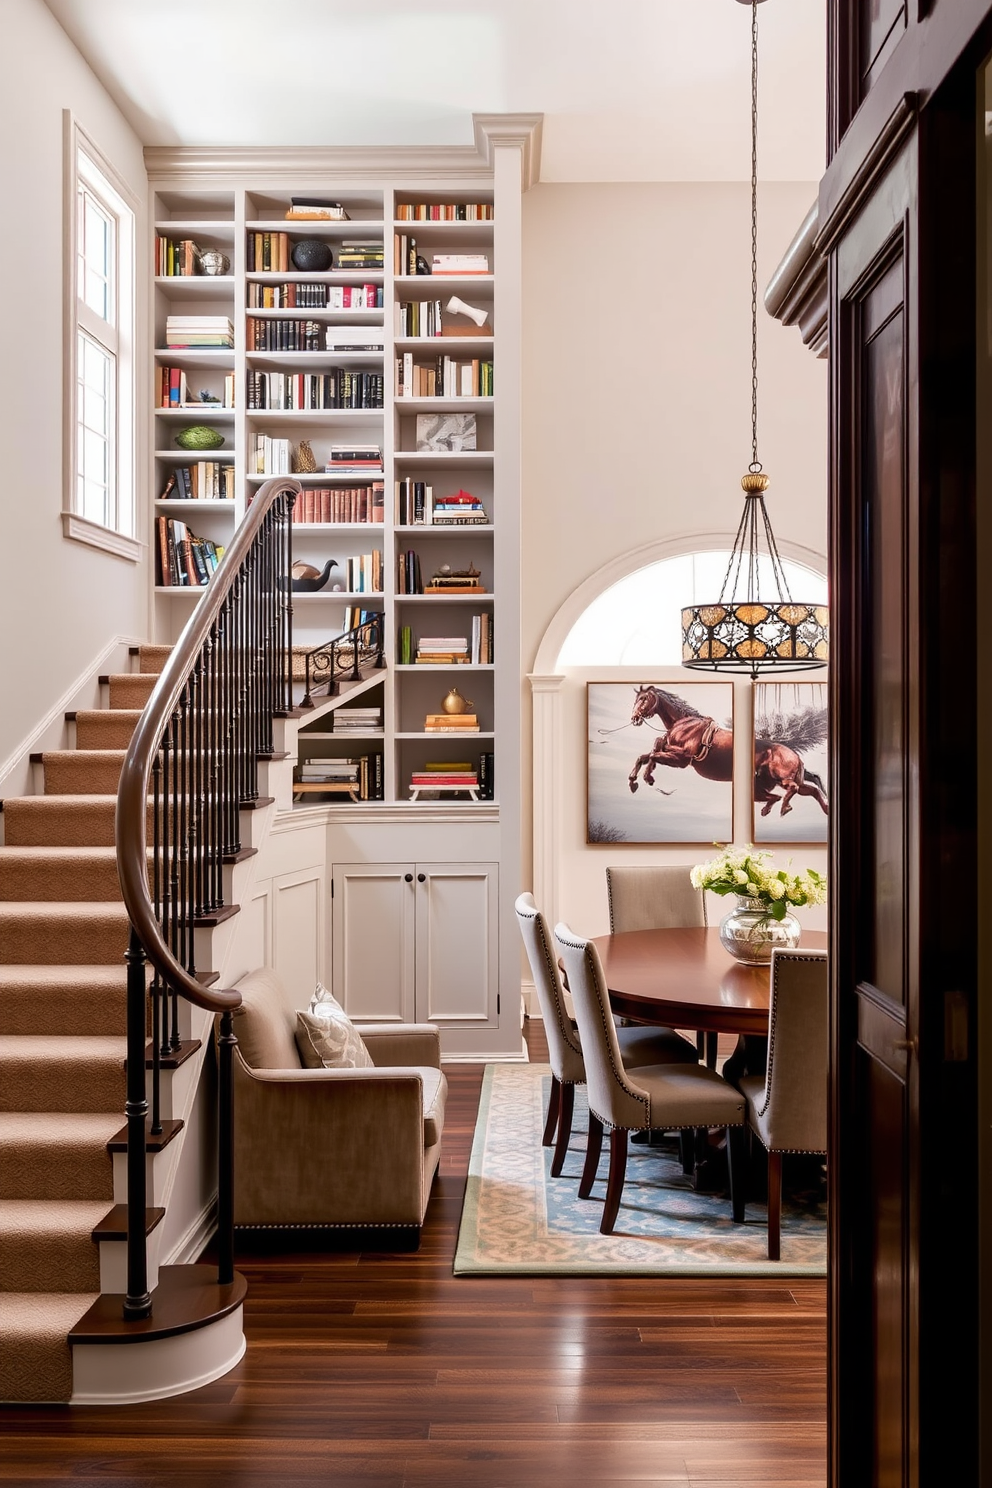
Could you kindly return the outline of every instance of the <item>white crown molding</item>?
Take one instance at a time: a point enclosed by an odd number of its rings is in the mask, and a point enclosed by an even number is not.
[[[526,190],[539,176],[542,114],[473,114],[474,146],[145,146],[144,159],[149,181],[160,186],[195,176],[205,184],[236,185],[249,180],[263,186],[268,178],[276,185],[289,173],[301,186],[326,184],[327,178],[376,180],[397,176],[424,176],[438,180],[487,180],[492,176],[494,148],[517,145],[521,150],[522,189]]]

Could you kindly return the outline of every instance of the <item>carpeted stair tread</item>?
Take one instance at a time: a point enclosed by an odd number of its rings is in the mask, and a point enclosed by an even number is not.
[[[84,902],[117,901],[121,896],[115,847],[85,847],[73,845],[60,847],[0,847],[0,901],[66,901]]]
[[[43,795],[4,799],[4,834],[6,844],[12,846],[111,846],[115,843],[116,794],[95,793],[88,795]],[[152,805],[149,801],[147,828],[150,837],[152,826]]]
[[[85,1199],[113,1202],[113,1164],[107,1145],[120,1126],[120,1113],[84,1112],[0,1112],[0,1199]]]
[[[56,1024],[62,1037],[121,1034],[126,1026],[126,966],[122,963],[103,965],[0,964],[0,1035],[36,1035],[39,1030]]]
[[[74,1293],[0,1292],[0,1402],[68,1402],[72,1389],[72,1366],[68,1335],[97,1299],[97,1292]]]
[[[74,714],[75,732],[75,747],[82,751],[127,748],[141,714],[141,709],[103,709],[99,710],[79,710]]]
[[[44,773],[44,791],[46,795],[100,794],[117,793],[125,749],[94,749],[90,750],[71,750],[45,751],[41,757]]]
[[[99,1252],[91,1233],[109,1211],[104,1200],[0,1200],[0,1292],[48,1292],[56,1288],[77,1292],[99,1291]]]
[[[125,1071],[126,1039],[122,1036],[65,1037],[36,1034],[0,1037],[0,1112],[117,1112],[119,1126],[125,1100]]]
[[[11,964],[110,964],[123,959],[128,943],[129,923],[123,903],[97,902],[33,901],[0,904],[0,962]]]

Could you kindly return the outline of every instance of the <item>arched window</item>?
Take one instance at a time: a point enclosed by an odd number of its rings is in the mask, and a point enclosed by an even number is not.
[[[730,557],[729,549],[683,554],[649,564],[617,581],[592,601],[571,628],[559,652],[557,666],[681,665],[681,610],[688,605],[715,600],[719,594]],[[827,577],[804,565],[785,558],[783,566],[791,592],[800,602],[827,603]],[[777,591],[768,559],[763,556],[759,563],[759,591],[773,594]]]

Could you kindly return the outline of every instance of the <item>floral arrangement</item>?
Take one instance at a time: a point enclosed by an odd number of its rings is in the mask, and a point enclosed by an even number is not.
[[[783,869],[776,870],[769,862],[770,854],[747,846],[743,848],[728,847],[712,861],[692,867],[690,878],[694,888],[708,890],[718,895],[732,894],[753,899],[755,909],[760,908],[773,919],[781,921],[790,909],[826,902],[826,877],[809,868],[804,873],[790,873]]]

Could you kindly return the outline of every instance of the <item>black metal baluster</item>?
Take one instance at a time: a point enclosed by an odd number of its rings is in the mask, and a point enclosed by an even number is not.
[[[137,935],[132,928],[125,959],[127,966],[127,1038],[126,1093],[128,1210],[127,1215],[127,1288],[123,1308],[123,1318],[131,1320],[149,1317],[152,1309],[148,1280],[145,1223],[146,1199],[146,1129],[147,1105],[145,1084],[146,992],[145,954]]]
[[[151,992],[152,1026],[151,1031],[152,1053],[152,1098],[151,1131],[155,1136],[162,1133],[160,1094],[162,1001],[162,983],[157,969],[152,979]],[[156,918],[161,924],[161,866],[160,813],[162,809],[162,762],[160,749],[156,754],[153,764],[152,849],[152,897]]]

